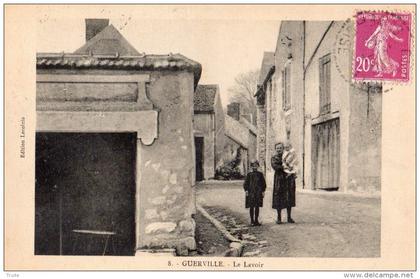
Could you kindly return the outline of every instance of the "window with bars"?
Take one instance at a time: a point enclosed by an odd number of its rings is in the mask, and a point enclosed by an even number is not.
[[[283,110],[286,111],[290,109],[291,105],[291,101],[290,82],[290,78],[291,74],[290,67],[290,63],[287,63],[282,72],[282,97],[283,103],[282,101],[283,106]]]
[[[320,58],[319,63],[319,89],[320,113],[321,115],[325,114],[330,113],[331,109],[331,56],[332,55],[328,54]]]

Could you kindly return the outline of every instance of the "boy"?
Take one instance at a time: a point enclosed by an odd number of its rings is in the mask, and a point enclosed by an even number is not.
[[[258,171],[259,163],[257,160],[252,160],[250,164],[251,170],[247,175],[243,186],[246,194],[246,200],[245,207],[250,209],[251,226],[259,226],[261,225],[258,220],[259,214],[259,207],[263,206],[264,193],[266,189],[266,184],[264,176],[261,172]]]

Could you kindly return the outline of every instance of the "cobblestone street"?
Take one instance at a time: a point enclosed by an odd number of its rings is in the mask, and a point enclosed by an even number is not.
[[[244,235],[240,235],[248,244],[245,249],[245,256],[300,257],[380,257],[380,220],[381,213],[379,197],[357,196],[332,192],[310,193],[297,193],[297,207],[293,208],[292,214],[296,224],[275,224],[276,212],[271,207],[271,192],[269,187],[264,198],[264,206],[260,212],[261,227],[247,227]],[[223,223],[227,225],[229,231],[235,235],[242,234],[245,225],[249,226],[249,217],[248,210],[244,208],[244,194],[241,182],[217,183],[208,182],[197,186],[197,202],[208,210],[211,215]],[[286,212],[283,212],[284,221]]]

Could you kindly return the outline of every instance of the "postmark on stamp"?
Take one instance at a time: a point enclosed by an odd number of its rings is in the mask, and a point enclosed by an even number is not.
[[[410,77],[411,14],[407,13],[373,12],[364,11],[357,13],[356,17],[355,44],[352,76],[355,81],[391,81],[408,82]]]

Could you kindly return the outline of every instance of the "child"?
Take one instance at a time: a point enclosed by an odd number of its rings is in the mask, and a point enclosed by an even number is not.
[[[263,206],[264,193],[266,189],[266,184],[264,176],[261,172],[258,171],[259,163],[257,160],[252,160],[250,166],[252,171],[247,174],[244,184],[244,188],[246,195],[246,202],[245,207],[250,209],[251,226],[259,226],[261,225],[258,220],[259,214],[259,207]]]
[[[285,149],[282,155],[282,162],[284,171],[288,176],[293,175],[295,176],[297,171],[297,156],[296,152],[289,142],[288,141],[285,145]]]
[[[286,174],[287,196],[288,203],[287,210],[287,219],[288,223],[295,223],[291,216],[292,209],[295,205],[295,181],[297,170],[297,164],[298,164],[296,151],[293,148],[289,142],[287,142],[284,147],[284,151],[282,155],[282,161],[283,169]],[[279,217],[278,220],[280,222],[281,217]]]

